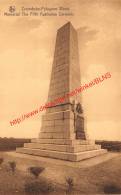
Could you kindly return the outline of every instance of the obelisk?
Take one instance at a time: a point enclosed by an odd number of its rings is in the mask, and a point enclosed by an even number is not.
[[[84,119],[80,96],[79,94],[74,96],[68,96],[64,102],[60,102],[55,105],[51,105],[46,111],[46,112],[42,117],[42,124],[41,129],[39,135],[39,139],[33,139],[31,143],[24,144],[24,148],[18,148],[16,152],[47,157],[60,159],[72,161],[79,161],[83,159],[90,158],[102,154],[106,152],[106,150],[100,149],[100,145],[95,145],[93,141],[88,140],[84,125]],[[78,43],[77,32],[74,28],[70,22],[61,27],[57,32],[56,43],[52,68],[50,84],[48,96],[48,102],[52,102],[56,99],[60,97],[64,96],[68,93],[81,85],[80,74],[80,70],[78,48]]]
[[[57,98],[62,97],[71,91],[80,86],[80,67],[79,63],[78,44],[77,33],[76,31],[73,27],[69,21],[68,23],[63,26],[58,30],[57,34],[55,50],[51,76],[49,91],[48,98],[48,102],[52,102],[53,100]],[[80,95],[76,95],[76,96],[66,98],[66,99],[63,103],[59,103],[47,109],[46,113],[43,117],[42,121],[42,125],[40,134],[40,138],[53,138],[57,139],[62,138],[68,139],[75,138],[86,139],[86,134],[84,128],[84,121],[83,112],[82,112]],[[80,113],[76,111],[76,107],[80,108]]]

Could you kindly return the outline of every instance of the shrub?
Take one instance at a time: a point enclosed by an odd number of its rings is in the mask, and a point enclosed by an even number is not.
[[[119,186],[111,185],[108,185],[104,186],[104,193],[107,194],[120,194],[121,192],[121,188],[117,187]]]
[[[29,167],[29,169],[28,169],[31,174],[35,176],[36,180],[38,178],[40,174],[44,171],[45,168],[43,167]]]
[[[8,162],[11,170],[14,175],[16,168],[16,162],[15,161],[12,161]]]
[[[67,179],[66,177],[66,182],[68,186],[68,187],[67,191],[71,191],[73,189],[74,183],[73,178],[69,177]]]
[[[51,192],[54,190],[53,186],[49,183],[48,183],[45,181],[36,181],[32,182],[29,182],[25,183],[24,190],[25,188],[25,192],[30,194],[31,192],[32,194],[39,193],[43,193],[43,194]]]
[[[4,160],[3,158],[0,158],[0,164],[1,166]]]

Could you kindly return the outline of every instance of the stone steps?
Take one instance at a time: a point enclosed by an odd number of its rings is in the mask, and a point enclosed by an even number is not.
[[[70,161],[78,161],[94,157],[98,155],[101,155],[106,153],[108,151],[104,149],[100,149],[88,151],[73,153],[65,152],[55,151],[47,150],[37,149],[21,148],[17,148],[16,152],[21,153],[29,154],[31,155],[40,156],[52,158],[65,160]]]
[[[65,145],[49,144],[33,143],[25,143],[24,146],[26,148],[33,149],[31,148],[35,149],[50,150],[54,151],[67,152],[73,152],[71,153],[75,152],[79,152],[91,150],[99,149],[102,147],[99,145],[91,145],[93,144],[89,145],[90,144],[86,145],[88,144],[84,145]]]

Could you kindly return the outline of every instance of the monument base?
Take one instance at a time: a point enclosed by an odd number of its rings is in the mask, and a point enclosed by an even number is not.
[[[93,157],[97,156],[98,155],[104,154],[108,151],[104,149],[101,149],[101,146],[94,143],[94,141],[88,140],[82,140],[64,139],[34,139],[33,138],[32,143],[26,143],[24,144],[24,148],[17,148],[16,152],[18,153],[22,153],[32,155],[45,157],[58,159],[70,161],[75,161],[73,162],[79,161]]]

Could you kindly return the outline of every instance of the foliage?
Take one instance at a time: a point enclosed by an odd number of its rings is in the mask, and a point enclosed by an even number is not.
[[[6,151],[15,150],[17,146],[18,147],[23,147],[24,145],[24,143],[30,143],[31,141],[31,139],[17,138],[5,138],[7,137],[3,138],[0,137],[0,151]]]
[[[29,169],[28,169],[31,174],[35,176],[35,178],[38,178],[39,176],[45,169],[44,167],[29,167]]]
[[[10,161],[8,162],[11,170],[14,175],[16,168],[16,162],[14,161]]]
[[[29,182],[25,183],[25,187],[24,185],[25,192],[30,194],[30,193],[34,194],[37,193],[41,193],[46,194],[44,193],[52,192],[54,189],[52,185],[53,184],[48,183],[45,181],[31,181],[33,182]]]
[[[0,158],[0,165],[3,163],[4,159],[2,158]]]
[[[117,187],[119,186],[113,185],[108,185],[104,186],[104,193],[107,194],[120,194],[121,192],[121,188]]]
[[[113,151],[120,152],[121,150],[121,142],[119,141],[112,141],[100,140],[96,140],[96,142],[94,143],[101,145],[101,148],[106,149],[109,151]]]
[[[66,182],[68,186],[68,187],[67,191],[70,192],[68,191],[72,191],[74,184],[73,178],[69,177],[67,179],[66,177]]]

